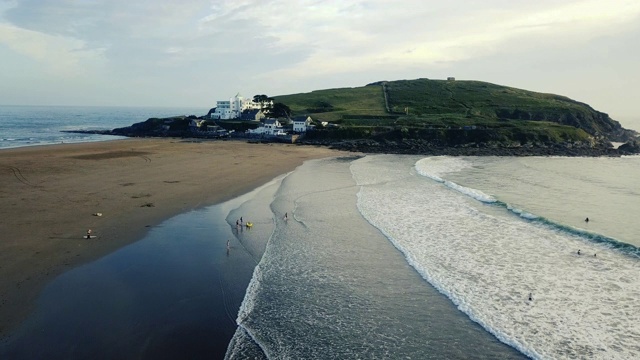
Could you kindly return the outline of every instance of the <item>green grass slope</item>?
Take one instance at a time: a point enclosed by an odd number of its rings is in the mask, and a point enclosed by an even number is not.
[[[334,122],[340,120],[345,116],[356,115],[366,115],[384,117],[387,115],[385,108],[384,96],[381,86],[366,86],[364,87],[331,89],[314,91],[307,93],[277,96],[274,98],[276,102],[281,102],[288,105],[294,115],[302,115],[307,114],[324,121]]]
[[[417,116],[463,118],[480,120],[510,120],[547,121],[579,128],[594,136],[615,134],[622,129],[619,123],[610,119],[607,114],[599,112],[587,105],[560,95],[540,93],[477,81],[455,81],[419,79],[387,82],[385,86],[389,101],[390,111],[401,112],[407,109],[409,113]]]
[[[478,81],[416,79],[412,80],[384,81],[361,87],[320,90],[307,93],[278,96],[274,99],[289,106],[294,115],[310,115],[317,120],[334,122],[350,129],[346,132],[371,134],[394,130],[402,130],[401,134],[421,136],[439,129],[459,129],[472,127],[479,131],[490,131],[510,137],[514,134],[533,134],[535,138],[547,139],[551,142],[558,141],[584,141],[590,138],[624,141],[633,135],[606,114],[595,110],[587,105],[559,95],[539,93]]]

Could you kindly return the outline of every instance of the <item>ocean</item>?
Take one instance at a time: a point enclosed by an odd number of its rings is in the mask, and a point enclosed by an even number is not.
[[[108,130],[131,125],[135,123],[144,121],[152,117],[166,117],[180,115],[195,115],[200,116],[206,114],[208,109],[200,108],[119,107],[61,106],[14,106],[0,105],[0,149],[7,148],[65,143],[91,142],[117,139],[118,137],[92,134],[66,133],[61,131],[68,130]]]
[[[0,349],[0,353],[15,358],[81,358],[89,354],[167,359],[182,353],[190,358],[216,358],[221,344],[226,359],[332,359],[337,358],[406,359],[634,359],[640,357],[640,223],[633,218],[640,212],[640,156],[613,158],[521,157],[440,157],[393,155],[366,155],[310,161],[241,198],[170,219],[150,231],[148,236],[95,262],[78,267],[55,279],[43,292],[34,313]],[[254,222],[253,230],[237,231],[235,221],[241,216]],[[226,239],[231,239],[231,252],[224,253]]]
[[[276,215],[277,226],[250,283],[237,320],[239,326],[226,358],[245,358],[261,352],[269,359],[306,358],[484,358],[488,359],[528,357],[538,359],[631,359],[640,357],[640,281],[637,276],[640,265],[640,225],[631,218],[640,212],[640,188],[634,180],[640,176],[640,157],[604,158],[553,158],[435,157],[376,155],[359,158],[308,162],[285,179],[271,207],[275,214],[293,214],[286,222]]]

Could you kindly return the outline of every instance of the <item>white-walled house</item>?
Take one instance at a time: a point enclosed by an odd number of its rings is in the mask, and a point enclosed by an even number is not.
[[[240,118],[243,111],[246,110],[252,110],[254,109],[261,110],[262,107],[260,103],[255,102],[251,99],[246,99],[238,93],[227,101],[217,101],[215,111],[210,114],[211,119],[235,119]]]
[[[247,132],[251,134],[279,135],[287,135],[281,123],[276,119],[266,119],[261,125],[261,126],[255,129],[248,130]]]
[[[310,129],[312,122],[312,118],[309,116],[297,116],[299,117],[295,117],[292,121],[293,125],[293,132],[296,133],[303,133]]]

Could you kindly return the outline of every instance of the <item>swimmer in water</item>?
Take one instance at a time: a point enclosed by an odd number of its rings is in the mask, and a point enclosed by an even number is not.
[[[580,248],[577,252],[578,255],[582,255],[581,254]]]
[[[532,293],[529,293],[529,295],[528,300],[531,301],[532,301]]]

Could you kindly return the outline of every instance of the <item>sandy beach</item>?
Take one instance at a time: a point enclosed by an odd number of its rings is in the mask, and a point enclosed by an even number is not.
[[[27,316],[44,285],[51,279],[75,266],[94,260],[142,238],[149,228],[174,215],[227,200],[247,192],[283,173],[293,170],[306,160],[342,154],[326,148],[280,144],[250,144],[238,141],[183,141],[179,139],[128,139],[114,141],[78,144],[67,144],[0,150],[0,157],[0,279],[0,338],[7,336],[16,325]],[[84,238],[89,228],[97,238],[89,240]]]

